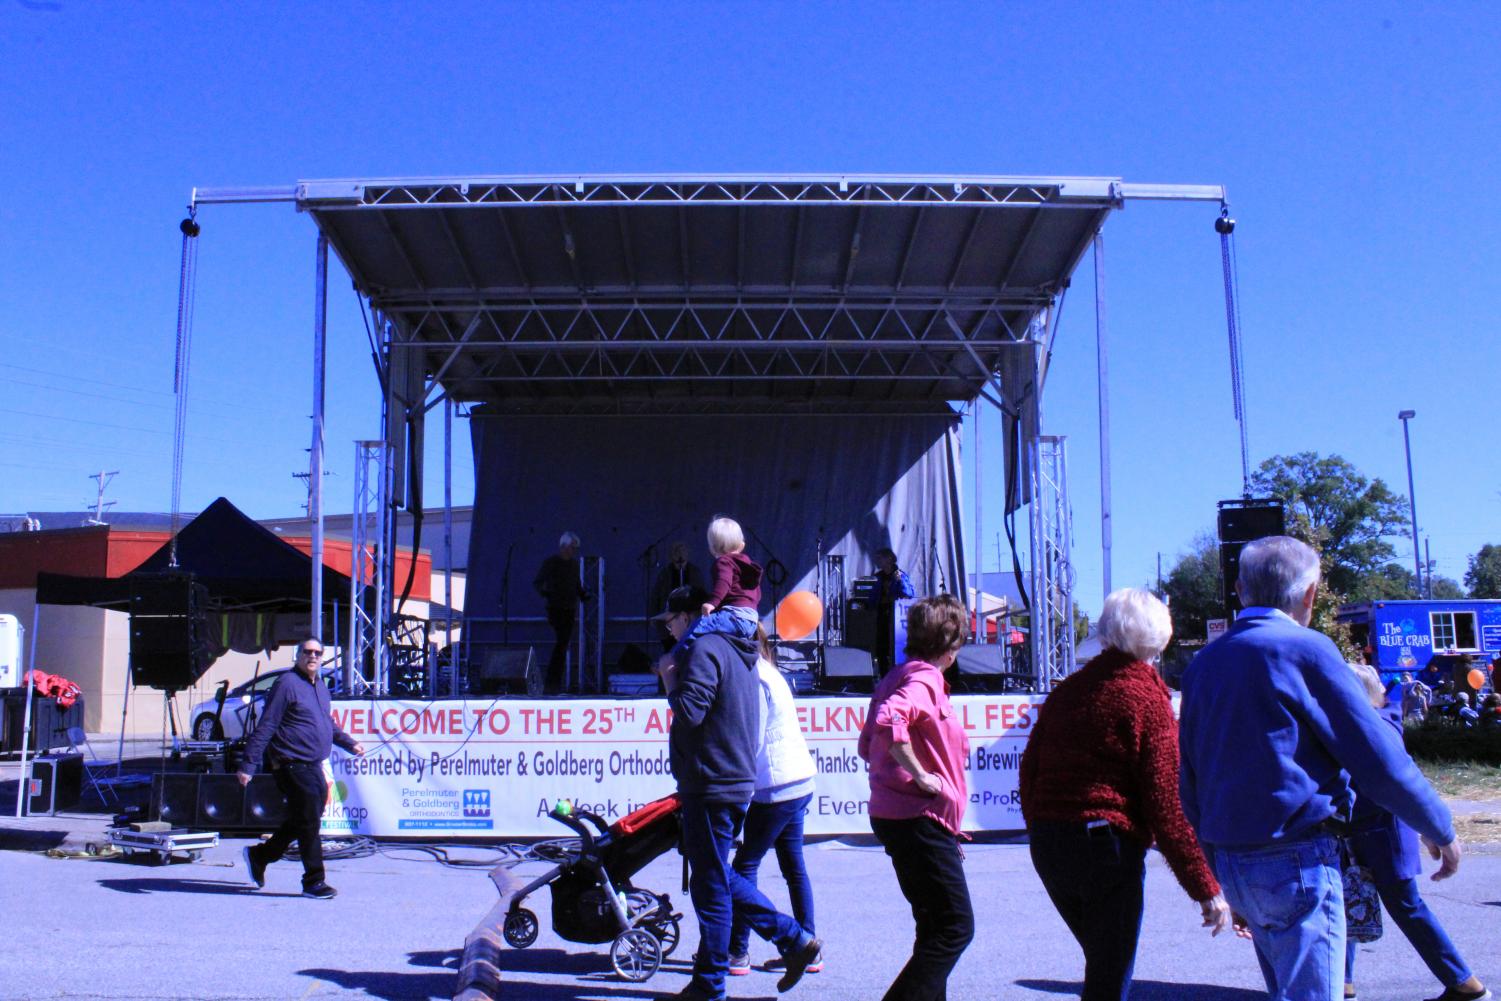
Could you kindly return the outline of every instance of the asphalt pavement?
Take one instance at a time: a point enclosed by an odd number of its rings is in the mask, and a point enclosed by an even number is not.
[[[159,866],[136,860],[57,859],[33,850],[49,845],[77,848],[102,833],[102,817],[0,819],[0,910],[10,931],[0,955],[0,999],[53,999],[449,999],[464,937],[498,899],[485,870],[446,868],[419,852],[399,849],[330,864],[329,880],[340,892],[332,902],[301,898],[296,863],[275,864],[264,891],[250,887],[239,857],[246,840],[226,840],[198,861]],[[977,936],[951,979],[950,998],[1046,1001],[1076,996],[1083,966],[1077,948],[1047,900],[1022,844],[984,844],[967,848],[967,872],[977,914]],[[826,972],[808,977],[788,997],[878,999],[909,953],[912,924],[885,856],[875,845],[830,841],[808,847],[817,900],[819,933],[828,942]],[[1249,944],[1227,935],[1214,939],[1198,928],[1198,913],[1155,852],[1149,866],[1147,907],[1133,1001],[1253,1001],[1265,994]],[[534,947],[503,953],[504,998],[624,1000],[668,997],[688,982],[687,960],[697,940],[676,854],[670,852],[643,871],[636,884],[671,894],[685,916],[683,945],[655,977],[641,986],[621,982],[610,969],[606,948],[564,942],[552,932],[546,889],[533,899],[543,929]],[[1497,932],[1501,910],[1501,855],[1471,853],[1457,879],[1431,885],[1428,900],[1482,978],[1501,980]],[[1357,981],[1367,1001],[1413,1001],[1438,994],[1437,985],[1399,934],[1389,927],[1387,937],[1361,949]],[[774,998],[776,977],[760,970],[730,982],[732,998]],[[770,859],[762,878],[774,900],[785,901],[785,893]],[[755,943],[753,961],[771,958],[770,945]],[[482,858],[485,848],[455,849],[461,857]]]

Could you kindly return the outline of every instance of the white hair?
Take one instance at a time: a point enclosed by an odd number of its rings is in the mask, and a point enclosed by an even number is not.
[[[1319,555],[1309,545],[1288,536],[1270,536],[1248,543],[1240,553],[1238,587],[1244,605],[1276,608],[1286,612],[1296,609],[1309,588],[1317,584],[1320,574]]]
[[[559,538],[558,545],[559,549],[569,546],[579,547],[581,543],[580,537],[575,533],[571,531],[565,531]]]
[[[1123,651],[1142,661],[1147,661],[1157,657],[1166,646],[1172,635],[1172,626],[1169,611],[1157,597],[1148,591],[1136,588],[1124,588],[1114,591],[1106,597],[1098,624],[1098,632],[1105,646]]]
[[[1379,674],[1375,668],[1367,664],[1356,662],[1346,662],[1361,682],[1371,705],[1375,708],[1383,708],[1387,703],[1387,695]]]
[[[710,550],[716,556],[744,549],[744,536],[740,525],[734,519],[719,515],[710,522],[707,533],[707,539]]]

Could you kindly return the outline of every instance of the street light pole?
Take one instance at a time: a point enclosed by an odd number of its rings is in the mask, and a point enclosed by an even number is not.
[[[1409,485],[1410,521],[1414,551],[1415,581],[1416,594],[1420,597],[1425,593],[1423,584],[1422,559],[1417,524],[1409,428],[1409,420],[1417,415],[1414,410],[1403,410],[1397,415],[1403,426],[1404,442],[1406,458],[1407,474]]]

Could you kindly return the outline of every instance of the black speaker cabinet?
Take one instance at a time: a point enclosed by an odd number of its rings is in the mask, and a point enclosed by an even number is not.
[[[1228,618],[1233,619],[1242,607],[1236,588],[1238,577],[1240,553],[1246,544],[1255,540],[1285,533],[1285,513],[1281,501],[1270,499],[1246,499],[1219,502],[1218,527],[1220,542],[1220,561],[1222,580],[1222,596]]]
[[[1009,647],[999,644],[990,644],[980,645],[968,644],[960,648],[955,663],[956,669],[960,675],[977,676],[998,676],[1012,673]]]
[[[256,774],[245,789],[243,824],[246,829],[275,830],[287,817],[287,800],[270,775]]]
[[[865,679],[875,679],[875,662],[872,654],[868,651],[853,647],[827,646],[824,650],[824,677],[842,679],[854,678]]]
[[[81,798],[83,773],[83,758],[81,754],[42,755],[32,760],[31,777],[24,802],[27,815],[50,814],[76,806]]]
[[[1218,513],[1218,532],[1221,543],[1243,543],[1270,536],[1285,534],[1285,514],[1281,502],[1273,499],[1245,499],[1220,502]]]
[[[279,826],[286,816],[286,800],[270,774],[256,774],[248,785],[242,787],[235,774],[157,773],[152,780],[151,817],[179,827],[221,831],[227,830],[270,831]]]
[[[188,574],[148,575],[134,581],[130,602],[130,657],[133,683],[166,691],[179,691],[192,685],[212,664],[215,658],[209,635],[205,613],[209,604],[208,591]]]
[[[199,774],[157,773],[152,778],[151,816],[155,819],[169,823],[176,827],[194,827],[198,806],[198,784]]]
[[[543,677],[534,648],[493,646],[482,649],[476,662],[471,665],[469,677],[470,691],[482,694],[520,693],[533,697],[541,696],[543,689]]]
[[[216,830],[243,826],[246,787],[242,787],[237,775],[225,773],[205,773],[199,775],[195,826],[202,826]]]

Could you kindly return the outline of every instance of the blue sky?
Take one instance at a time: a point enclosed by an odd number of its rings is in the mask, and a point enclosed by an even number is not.
[[[1111,175],[1134,181],[1226,184],[1238,219],[1252,459],[1306,449],[1339,454],[1406,493],[1398,409],[1411,407],[1419,520],[1444,575],[1462,576],[1466,555],[1501,535],[1501,473],[1494,458],[1500,217],[1494,190],[1501,103],[1501,21],[1493,4],[1192,5],[594,4],[527,5],[99,4],[30,0],[0,4],[0,346],[0,512],[81,508],[96,470],[120,470],[107,495],[123,509],[166,509],[170,503],[171,377],[181,213],[194,185],[289,184],[300,178],[480,173],[793,171]],[[1240,489],[1213,207],[1132,203],[1106,226],[1116,584],[1143,583],[1213,521],[1215,501]],[[298,511],[308,435],[313,226],[287,206],[205,208],[183,506],[195,510],[222,493],[258,517]],[[1087,257],[1070,298],[1045,404],[1048,431],[1069,435],[1080,601],[1096,610],[1101,582],[1092,291]],[[348,508],[353,440],[375,434],[378,396],[354,295],[336,268],[330,308],[329,508]],[[987,456],[985,568],[994,569],[999,453]],[[466,500],[472,477],[460,461],[455,486]]]

